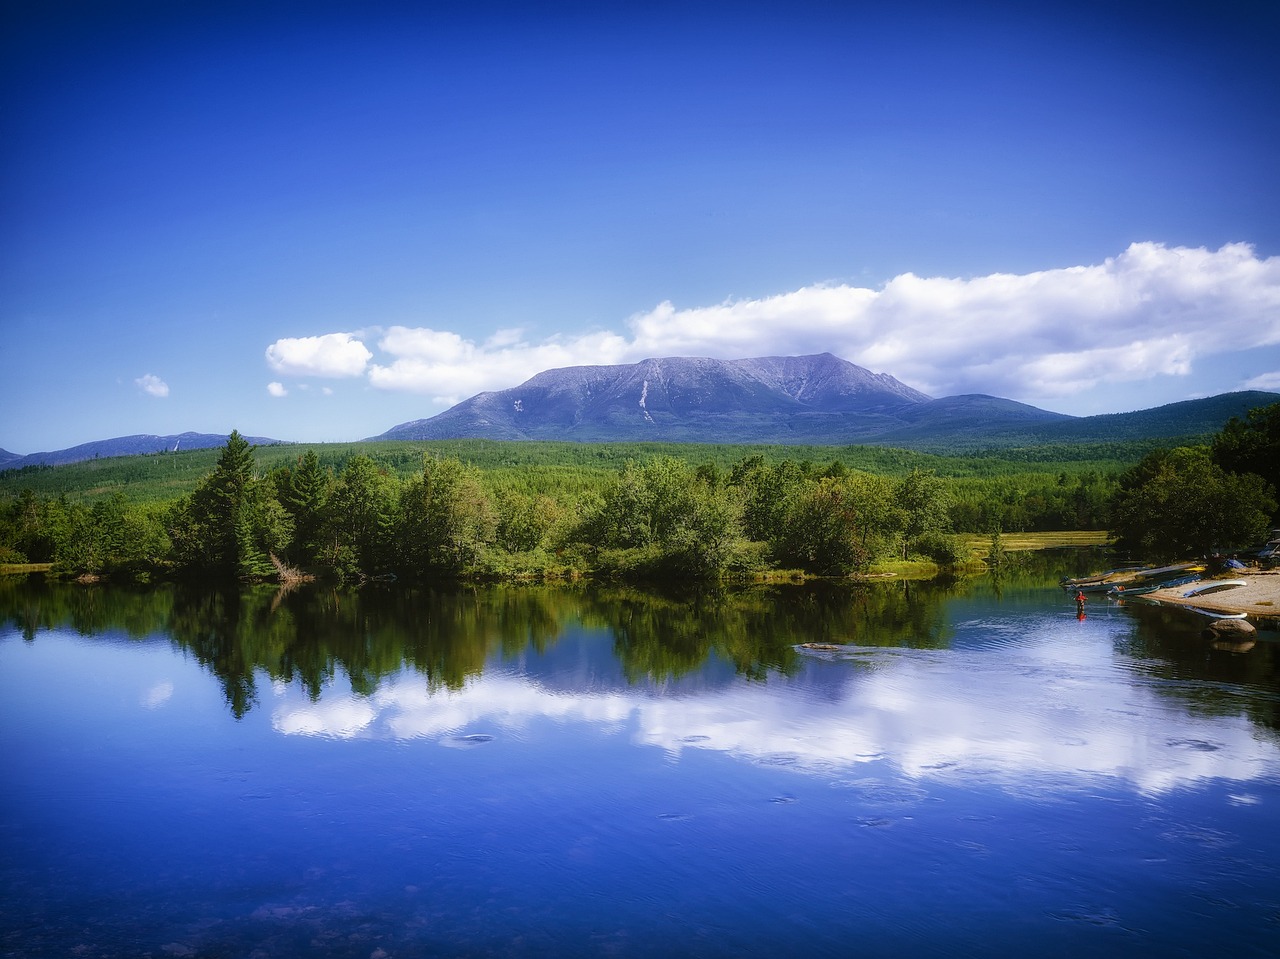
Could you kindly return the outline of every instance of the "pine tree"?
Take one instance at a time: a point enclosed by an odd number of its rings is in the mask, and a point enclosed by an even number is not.
[[[308,564],[313,563],[320,551],[324,534],[325,512],[332,486],[329,474],[322,468],[315,451],[309,451],[299,460],[295,469],[288,471],[280,487],[281,504],[289,514],[294,524],[293,542],[296,561]]]
[[[232,431],[213,471],[188,498],[181,501],[169,512],[169,531],[173,546],[173,558],[179,566],[226,578],[258,579],[268,576],[274,571],[267,554],[283,546],[291,534],[291,525],[269,485],[255,477],[252,447],[237,431]]]

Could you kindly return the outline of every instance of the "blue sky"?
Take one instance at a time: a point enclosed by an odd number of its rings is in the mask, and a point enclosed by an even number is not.
[[[1242,388],[1280,389],[1280,13],[1274,3],[545,3],[4,3],[0,35],[0,359],[4,385],[0,447],[22,454],[130,433],[241,432],[307,442],[358,439],[436,412],[480,390],[512,387],[543,368],[677,355],[735,357],[829,351],[934,395],[984,391],[1072,414],[1121,411]]]

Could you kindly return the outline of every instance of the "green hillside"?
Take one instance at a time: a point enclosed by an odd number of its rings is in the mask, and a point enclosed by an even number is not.
[[[873,446],[801,446],[652,443],[584,443],[529,441],[442,440],[438,441],[366,441],[353,443],[261,446],[253,454],[261,472],[295,461],[310,449],[316,453],[322,466],[338,472],[354,455],[366,454],[389,472],[403,479],[420,471],[424,454],[457,458],[488,473],[520,473],[523,486],[567,480],[570,473],[609,475],[629,462],[644,462],[656,456],[671,456],[697,466],[711,464],[725,471],[744,459],[759,455],[767,464],[790,460],[824,466],[837,462],[847,468],[898,477],[916,468],[931,470],[941,477],[974,479],[1034,474],[1047,475],[1114,472],[1132,465],[1157,444],[1151,441],[1070,444],[1062,443],[996,450],[974,455],[952,456]],[[92,502],[118,492],[131,502],[154,503],[172,500],[191,491],[213,469],[221,450],[209,449],[98,459],[59,466],[0,471],[0,494],[30,490],[40,496],[65,496],[75,501]]]

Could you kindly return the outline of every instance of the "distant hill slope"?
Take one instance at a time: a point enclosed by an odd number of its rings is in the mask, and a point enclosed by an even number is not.
[[[1231,417],[1280,399],[1280,395],[1260,392],[1233,393],[1136,412],[1075,418],[981,393],[933,399],[885,374],[877,374],[825,352],[814,356],[774,357],[728,361],[699,358],[652,359],[629,365],[577,367],[544,371],[515,388],[478,394],[433,417],[400,424],[371,440],[410,440],[482,438],[503,440],[670,441],[713,443],[844,444],[890,445],[934,451],[957,451],[1041,444],[1205,436],[1217,431]]]
[[[1035,445],[1126,442],[1140,440],[1172,440],[1213,435],[1233,416],[1243,417],[1249,410],[1280,401],[1280,394],[1256,391],[1241,391],[1130,412],[1079,417],[1057,416],[1039,421],[1029,415],[1019,421],[1009,414],[1008,407],[1021,405],[1012,401],[983,396],[948,397],[914,409],[904,417],[909,423],[863,442],[938,452],[957,452]]]
[[[1243,417],[1249,410],[1280,402],[1280,394],[1261,391],[1238,391],[1199,399],[1183,401],[1134,412],[1096,415],[1059,423],[1037,433],[1046,442],[1080,442],[1158,437],[1172,437],[1216,433],[1232,417]]]
[[[0,448],[0,469],[7,468],[23,458],[21,454],[16,454]]]
[[[0,457],[0,469],[12,469],[38,465],[59,465],[93,459],[174,451],[178,449],[200,449],[224,446],[230,434],[212,434],[185,432],[180,434],[163,436],[146,434],[130,435],[86,443],[68,449],[24,455],[10,454],[14,459],[6,461]],[[253,445],[275,445],[281,441],[262,437],[245,437]]]

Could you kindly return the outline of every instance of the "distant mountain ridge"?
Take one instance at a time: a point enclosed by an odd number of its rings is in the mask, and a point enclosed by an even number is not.
[[[37,465],[60,465],[99,458],[147,454],[189,449],[201,449],[224,446],[230,434],[214,434],[185,432],[180,434],[163,435],[137,434],[90,442],[62,450],[21,455],[0,451],[0,469],[15,469]],[[253,445],[275,445],[282,441],[263,437],[244,437]]]
[[[703,358],[662,358],[626,365],[573,367],[543,371],[516,388],[478,394],[435,416],[403,423],[369,440],[489,439],[600,442],[654,441],[738,444],[879,445],[946,453],[1036,445],[1181,439],[1215,434],[1231,418],[1280,401],[1280,394],[1260,391],[1234,392],[1132,412],[1075,417],[980,393],[933,398],[885,374],[875,373],[827,353],[810,356],[772,357],[726,361]],[[224,446],[228,435],[187,432],[165,436],[140,434],[86,443],[65,450],[20,455],[0,449],[0,470],[78,462],[92,459]],[[245,437],[252,445],[274,445],[285,441],[262,437]]]
[[[634,442],[647,440],[713,443],[852,444],[893,445],[938,451],[1041,444],[1200,436],[1217,432],[1228,419],[1280,399],[1280,395],[1261,392],[1231,393],[1137,412],[1075,417],[984,394],[932,398],[885,374],[875,373],[828,353],[814,355],[733,360],[670,357],[626,365],[573,367],[543,371],[515,388],[478,394],[435,416],[400,424],[371,440],[405,440],[480,438]]]

